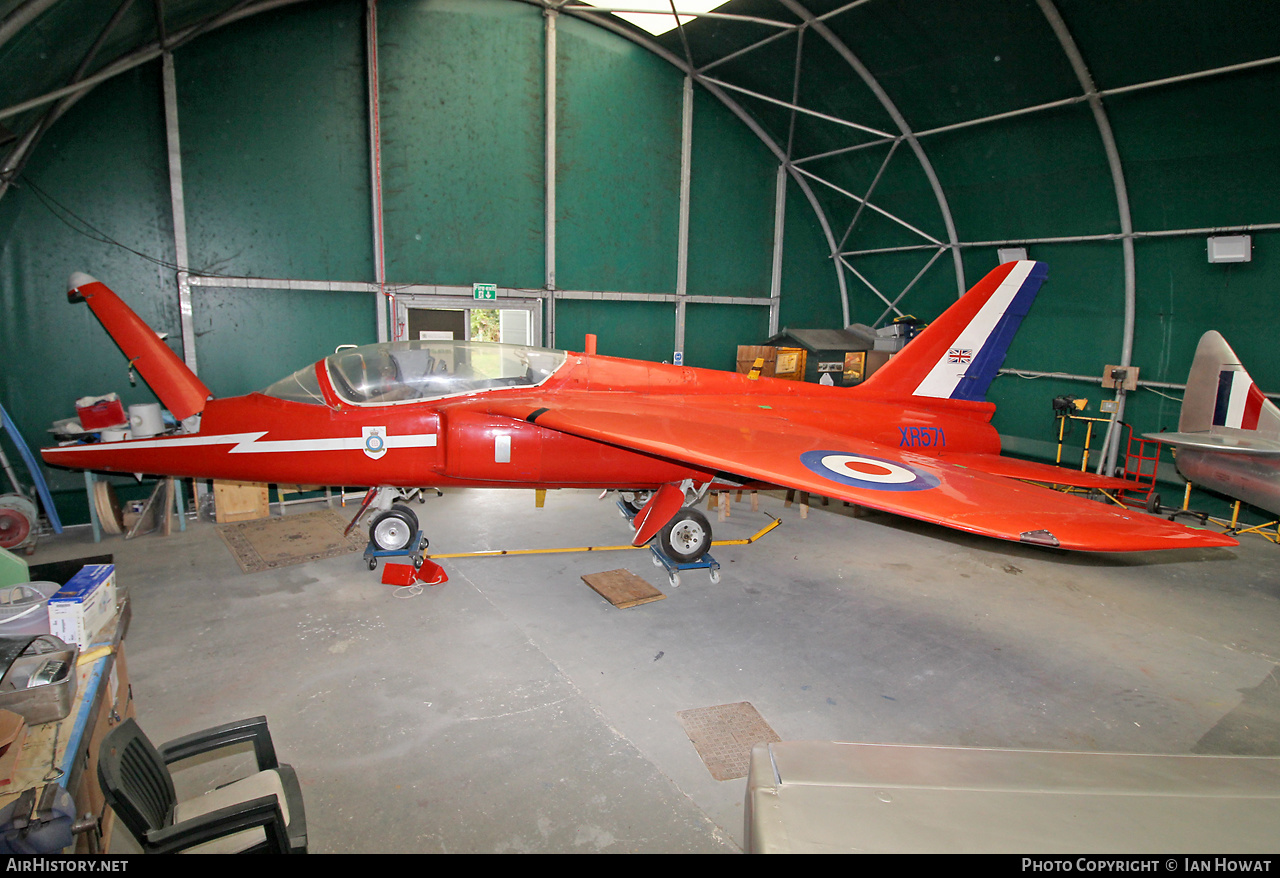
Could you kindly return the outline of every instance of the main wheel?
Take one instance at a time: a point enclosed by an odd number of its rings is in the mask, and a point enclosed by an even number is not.
[[[370,540],[379,550],[395,552],[407,549],[417,533],[416,517],[404,514],[407,510],[394,507],[377,514],[370,527]]]
[[[662,550],[669,557],[681,563],[694,561],[706,553],[711,543],[711,527],[705,516],[694,508],[683,508],[660,533],[659,539]]]

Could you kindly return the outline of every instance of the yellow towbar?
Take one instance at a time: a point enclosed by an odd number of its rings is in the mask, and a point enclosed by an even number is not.
[[[444,554],[430,554],[423,556],[433,560],[453,558],[466,558],[495,556],[587,552],[617,551],[643,549],[648,547],[628,545],[527,549],[506,549]],[[751,544],[781,524],[780,520],[770,516],[771,520],[765,527],[749,538],[735,540],[713,541],[710,546],[730,546]]]

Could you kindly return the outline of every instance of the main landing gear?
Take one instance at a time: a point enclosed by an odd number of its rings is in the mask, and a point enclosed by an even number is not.
[[[680,573],[694,569],[708,569],[711,583],[718,583],[720,579],[720,565],[708,552],[712,542],[711,526],[707,518],[699,511],[691,507],[684,507],[660,530],[656,538],[648,544],[654,565],[665,568],[671,587],[677,587],[681,584]],[[617,503],[619,510],[630,523],[648,498],[640,502],[636,499],[629,499],[625,493]]]
[[[706,554],[711,544],[711,527],[706,517],[700,511],[690,508],[685,508],[675,516],[667,526],[659,534],[659,540],[663,553],[680,563],[686,563],[694,561]]]

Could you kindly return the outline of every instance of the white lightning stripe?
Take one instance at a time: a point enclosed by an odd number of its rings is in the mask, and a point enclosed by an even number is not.
[[[181,436],[168,439],[123,441],[86,445],[69,446],[64,449],[47,449],[52,452],[60,450],[83,452],[109,451],[117,449],[141,450],[163,448],[235,445],[227,452],[232,454],[255,453],[289,453],[319,451],[364,450],[365,440],[362,436],[332,438],[258,441],[267,431],[234,434]],[[437,445],[437,435],[432,433],[384,437],[387,449],[433,447]]]
[[[342,437],[337,438],[259,441],[251,440],[247,443],[243,442],[231,449],[228,453],[283,453],[316,451],[365,450],[365,437]],[[437,440],[436,434],[383,436],[385,449],[406,448],[435,447]]]
[[[969,323],[950,344],[939,360],[914,391],[914,395],[942,398],[949,398],[974,361],[1035,265],[1034,260],[1023,260],[1018,262]],[[974,352],[969,364],[947,363],[949,353],[954,349],[968,349]]]

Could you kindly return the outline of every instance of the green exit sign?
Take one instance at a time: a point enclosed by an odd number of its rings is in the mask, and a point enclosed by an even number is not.
[[[497,289],[496,284],[489,284],[475,283],[473,286],[473,298],[476,300],[496,300],[497,296]]]

